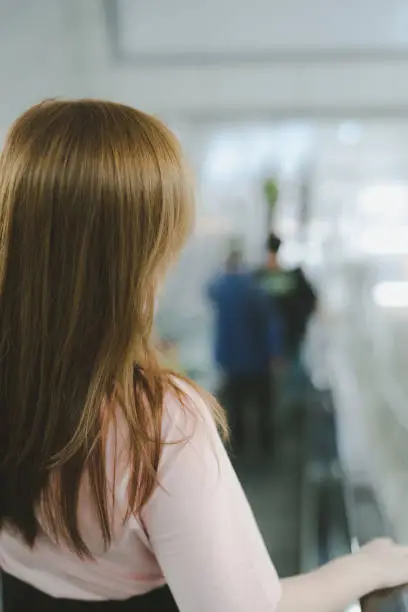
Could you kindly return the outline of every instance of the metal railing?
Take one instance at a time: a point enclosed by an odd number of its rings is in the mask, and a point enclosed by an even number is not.
[[[379,508],[373,491],[366,487],[353,488],[347,481],[342,471],[336,447],[335,424],[334,414],[325,396],[324,400],[317,395],[308,402],[304,423],[304,435],[301,519],[300,536],[300,555],[299,564],[301,572],[307,572],[334,558],[356,551],[364,541],[378,537],[390,537],[391,531]],[[346,612],[407,612],[408,608],[401,589],[393,589],[374,593],[349,606]],[[367,515],[378,519],[369,521],[372,527],[371,534],[367,528]],[[365,534],[361,528],[361,523],[365,523]]]

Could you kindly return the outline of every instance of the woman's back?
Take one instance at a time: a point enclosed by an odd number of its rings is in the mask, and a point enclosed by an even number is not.
[[[122,600],[151,591],[169,583],[180,610],[208,611],[213,610],[233,611],[246,610],[248,600],[259,605],[256,609],[270,612],[278,600],[280,589],[277,577],[239,483],[230,464],[208,408],[198,393],[186,383],[178,382],[187,399],[184,408],[174,394],[166,396],[163,423],[163,452],[158,473],[159,485],[139,515],[132,516],[123,526],[122,520],[127,503],[128,480],[126,453],[121,453],[127,446],[126,424],[121,418],[110,434],[106,468],[111,477],[116,469],[115,516],[117,532],[108,551],[103,552],[103,541],[92,511],[89,494],[84,486],[80,500],[79,516],[86,542],[94,556],[94,560],[82,559],[44,534],[39,536],[32,550],[14,533],[4,528],[0,536],[0,561],[4,571],[54,597],[91,601],[106,600]]]

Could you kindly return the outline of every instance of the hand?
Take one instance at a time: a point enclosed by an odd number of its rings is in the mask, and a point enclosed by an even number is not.
[[[399,546],[389,539],[376,540],[361,548],[359,552],[338,558],[310,573],[282,580],[283,594],[279,612],[292,612],[300,610],[304,612],[335,612],[346,609],[352,603],[374,592],[383,591],[408,584],[408,547]]]
[[[397,587],[408,584],[408,547],[404,546],[398,545],[389,539],[377,539],[362,547],[355,557],[364,560],[367,575],[372,581],[372,589],[377,590]]]

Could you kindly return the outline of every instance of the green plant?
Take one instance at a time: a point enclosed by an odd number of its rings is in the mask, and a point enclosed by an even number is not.
[[[275,206],[279,197],[279,191],[278,186],[276,180],[272,179],[267,179],[264,183],[264,192],[267,202],[272,210]]]

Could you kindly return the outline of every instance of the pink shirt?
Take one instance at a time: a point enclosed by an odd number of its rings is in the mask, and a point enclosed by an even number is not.
[[[250,508],[205,404],[195,391],[186,385],[190,407],[184,410],[174,397],[167,397],[163,420],[163,440],[177,444],[165,444],[159,468],[160,485],[140,515],[129,520],[123,528],[121,511],[126,505],[124,497],[127,487],[126,466],[116,451],[122,436],[126,435],[121,423],[110,439],[107,461],[108,479],[115,467],[120,476],[116,481],[116,529],[113,543],[108,552],[102,552],[101,540],[89,508],[85,484],[80,499],[80,517],[87,542],[95,556],[95,561],[81,560],[74,553],[57,545],[45,534],[39,537],[32,551],[20,539],[5,530],[0,533],[0,564],[5,571],[53,596],[85,600],[122,599],[145,593],[168,582],[181,612],[247,612],[251,609],[257,612],[272,612],[277,606],[281,591],[278,577],[266,549]]]

